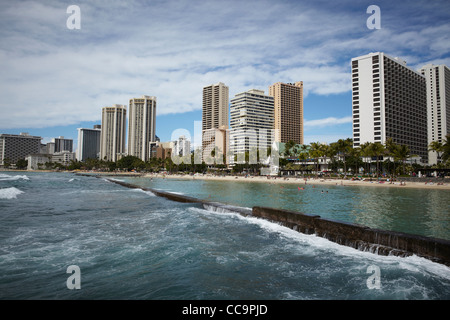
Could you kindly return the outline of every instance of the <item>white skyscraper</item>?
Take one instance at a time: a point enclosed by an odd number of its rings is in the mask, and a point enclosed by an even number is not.
[[[450,134],[450,69],[444,65],[435,65],[429,64],[422,67],[420,71],[426,78],[427,88],[427,103],[428,135],[428,145],[434,141],[444,142],[446,135]],[[429,151],[429,164],[433,165],[438,162],[438,154],[434,151]]]
[[[120,159],[125,153],[126,122],[126,106],[116,104],[111,107],[106,107],[102,108],[101,142],[100,151],[100,156],[101,160],[116,161]]]
[[[274,139],[274,97],[265,95],[264,91],[253,89],[246,92],[237,94],[231,99],[230,114],[230,150],[231,154],[240,154],[248,152],[252,149],[265,149],[270,148]]]
[[[128,155],[136,156],[144,161],[150,160],[151,144],[156,141],[155,135],[156,115],[156,97],[144,96],[137,98],[130,99],[129,106],[129,115],[128,138]]]
[[[423,163],[428,163],[426,82],[425,77],[418,72],[408,67],[405,62],[398,58],[391,57],[383,53],[378,52],[358,57],[352,59],[352,99],[353,121],[353,136],[354,146],[357,147],[366,142],[379,142],[383,144],[390,138],[397,144],[409,146],[411,154],[420,156]]]

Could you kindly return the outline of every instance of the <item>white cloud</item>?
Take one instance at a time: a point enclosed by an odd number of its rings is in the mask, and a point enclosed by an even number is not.
[[[321,119],[311,120],[304,120],[304,124],[305,128],[320,127],[330,126],[343,124],[352,123],[352,119],[351,115],[346,117],[340,118],[330,117]]]
[[[82,121],[99,121],[101,114],[101,107],[114,104],[127,104],[130,98],[145,95],[157,96],[158,102],[157,111],[159,115],[201,110],[202,86],[221,81],[230,86],[230,99],[234,94],[253,88],[268,90],[269,85],[275,82],[304,81],[305,94],[332,95],[351,91],[349,60],[354,56],[382,48],[387,54],[396,55],[411,51],[412,63],[419,63],[416,54],[428,46],[427,60],[443,59],[441,55],[448,52],[448,24],[433,27],[399,30],[392,27],[372,32],[365,27],[365,8],[359,13],[340,5],[295,1],[191,1],[156,1],[149,4],[143,1],[80,1],[76,4],[81,8],[81,30],[66,29],[67,6],[59,1],[24,2],[2,2],[0,9],[0,113],[8,115],[0,118],[0,128],[5,129],[21,127],[34,128],[78,123]],[[323,120],[311,120],[308,126],[319,126]],[[395,20],[389,16],[385,20],[387,26],[392,26]]]

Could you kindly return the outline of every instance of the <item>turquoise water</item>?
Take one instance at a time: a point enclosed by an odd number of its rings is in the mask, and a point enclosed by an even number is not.
[[[392,256],[380,256],[339,245],[313,235],[306,235],[264,220],[232,213],[212,212],[197,205],[174,202],[139,189],[129,189],[101,178],[77,176],[69,173],[0,173],[0,299],[146,299],[199,300],[238,299],[273,300],[412,299],[450,299],[450,268],[415,256],[404,258]],[[315,209],[313,213],[330,211],[335,207],[317,192],[304,193],[301,199],[292,195],[296,186],[282,188],[271,185],[224,184],[205,182],[129,179],[170,191],[225,200],[248,207],[264,200],[264,204],[273,204],[269,198],[275,197],[280,205],[285,198],[292,208]],[[328,199],[350,204],[362,191],[329,187]],[[72,265],[79,266],[81,274],[80,289],[69,289],[67,268]],[[369,271],[374,266],[380,269],[380,288],[372,288],[368,285]],[[363,221],[380,223],[386,219],[368,218],[370,213],[365,213]],[[351,213],[356,216],[360,205],[353,204]],[[267,188],[272,191],[272,197],[261,193]],[[390,226],[396,226],[391,215]],[[437,226],[428,230],[440,230]],[[363,195],[372,199],[369,193]]]
[[[422,189],[379,188],[370,186],[360,187],[333,185],[315,185],[309,181],[306,186],[302,180],[297,184],[280,184],[240,181],[217,181],[172,179],[123,177],[117,179],[145,187],[166,191],[180,193],[202,199],[207,199],[245,207],[262,206],[286,209],[320,216],[325,218],[355,223],[374,228],[404,232],[450,240],[450,190]],[[305,190],[298,190],[299,186]]]

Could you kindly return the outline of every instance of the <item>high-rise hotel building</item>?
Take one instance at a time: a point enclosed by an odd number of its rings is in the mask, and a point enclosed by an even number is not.
[[[230,112],[230,148],[231,154],[239,154],[248,152],[252,149],[265,149],[270,148],[274,140],[274,97],[263,94],[265,91],[253,89],[248,91],[237,94],[231,99]]]
[[[355,148],[366,142],[379,142],[383,144],[391,137],[396,144],[407,145],[410,149],[411,154],[420,156],[423,163],[428,163],[427,122],[427,104],[426,81],[423,75],[407,66],[405,61],[391,57],[383,53],[377,52],[351,59],[352,77],[352,102],[353,124],[353,143]]]
[[[203,88],[202,118],[202,130],[208,130],[208,129],[224,127],[228,128],[228,120],[229,112],[228,114],[229,102],[229,87],[223,83],[219,82],[219,83],[210,85]]]
[[[54,152],[56,153],[65,151],[72,152],[73,150],[73,139],[69,139],[62,137],[64,136],[60,136],[57,138],[53,138],[52,141],[54,144]]]
[[[137,157],[144,161],[150,160],[151,154],[151,143],[156,141],[155,131],[156,119],[156,97],[143,95],[142,97],[130,99],[129,104],[129,115],[128,138],[128,155],[136,156]]]
[[[274,118],[275,138],[275,142],[285,143],[291,140],[298,144],[304,144],[303,121],[303,81],[292,83],[283,83],[279,82],[274,84],[269,87],[269,95],[274,97]]]
[[[5,165],[5,163],[9,163],[14,164],[19,160],[25,159],[28,155],[33,154],[38,154],[40,151],[42,137],[36,136],[31,136],[27,133],[20,133],[20,135],[10,134],[0,134],[0,165]]]
[[[450,69],[444,65],[435,65],[429,64],[424,66],[420,70],[421,74],[425,76],[427,88],[427,98],[428,112],[427,116],[428,122],[428,145],[434,141],[445,143],[446,135],[450,134]],[[429,151],[429,164],[432,165],[438,163],[438,154],[434,151]]]
[[[88,159],[98,159],[100,154],[101,132],[101,125],[95,125],[93,129],[85,128],[78,128],[78,144],[76,157],[78,161],[84,161]]]
[[[116,104],[111,107],[106,107],[102,108],[101,140],[100,155],[101,160],[116,161],[120,159],[125,153],[126,125],[126,106]]]
[[[228,110],[229,106],[229,88],[223,83],[219,82],[219,83],[210,85],[203,88],[202,117],[202,160],[208,163],[207,159],[211,157],[214,150],[221,154],[226,156],[229,145],[229,141],[228,118],[229,114]],[[218,158],[218,155],[214,153],[214,157]]]

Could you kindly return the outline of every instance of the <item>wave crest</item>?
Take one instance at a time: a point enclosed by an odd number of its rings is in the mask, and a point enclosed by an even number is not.
[[[4,188],[0,189],[0,199],[13,199],[17,198],[18,195],[24,193],[24,192],[14,187],[9,187],[11,188]]]
[[[25,180],[29,180],[29,178],[25,175],[17,175],[13,176],[5,174],[0,174],[0,181],[12,181],[21,179]]]

